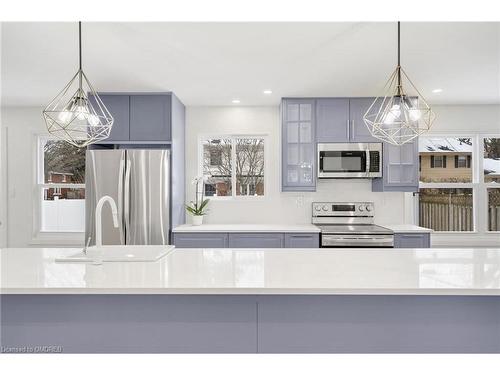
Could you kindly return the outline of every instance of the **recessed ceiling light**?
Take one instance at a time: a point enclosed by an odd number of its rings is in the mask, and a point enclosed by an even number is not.
[[[441,93],[443,90],[439,88],[432,90],[432,93]]]
[[[232,102],[234,104],[239,104],[240,102],[240,100],[238,99],[233,99]]]
[[[272,90],[267,89],[262,92],[267,95],[268,95],[272,94]]]

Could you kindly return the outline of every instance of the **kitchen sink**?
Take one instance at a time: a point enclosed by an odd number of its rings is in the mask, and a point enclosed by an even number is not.
[[[103,245],[105,246],[98,247],[92,246],[87,248],[86,254],[83,250],[75,254],[57,258],[54,260],[57,262],[90,262],[94,263],[107,262],[153,262],[158,260],[170,252],[174,250],[175,246],[171,245]]]

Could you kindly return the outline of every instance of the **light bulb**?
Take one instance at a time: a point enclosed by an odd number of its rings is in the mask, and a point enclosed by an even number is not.
[[[58,120],[62,123],[68,123],[71,118],[72,114],[71,112],[67,110],[64,110],[60,112],[58,116]]]
[[[88,122],[91,126],[95,126],[99,125],[100,121],[98,116],[93,114],[90,114],[88,117]]]
[[[409,112],[409,116],[412,121],[418,121],[420,119],[421,115],[421,111],[417,109],[410,109]]]
[[[392,124],[399,118],[401,114],[400,105],[398,104],[394,104],[386,115],[384,121],[385,124]]]
[[[75,109],[75,111],[77,114],[77,118],[82,121],[86,119],[89,112],[87,107],[83,105],[77,105]]]

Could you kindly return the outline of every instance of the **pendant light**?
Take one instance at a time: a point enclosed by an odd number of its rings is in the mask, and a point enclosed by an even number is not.
[[[70,81],[42,112],[49,133],[77,147],[85,147],[88,145],[108,138],[113,124],[114,119],[102,101],[85,74],[82,69],[81,21],[78,23],[79,37],[79,69]]]
[[[434,113],[418,90],[401,67],[400,62],[400,22],[398,22],[398,48],[397,67],[391,75],[384,87],[383,95],[376,98],[367,111],[364,116],[364,121],[370,132],[374,137],[394,145],[399,146],[409,142],[430,129],[435,117]]]

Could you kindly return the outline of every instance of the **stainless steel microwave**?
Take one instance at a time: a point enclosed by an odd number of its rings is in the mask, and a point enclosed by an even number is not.
[[[318,152],[318,178],[373,178],[382,176],[382,143],[319,143],[317,148]]]

